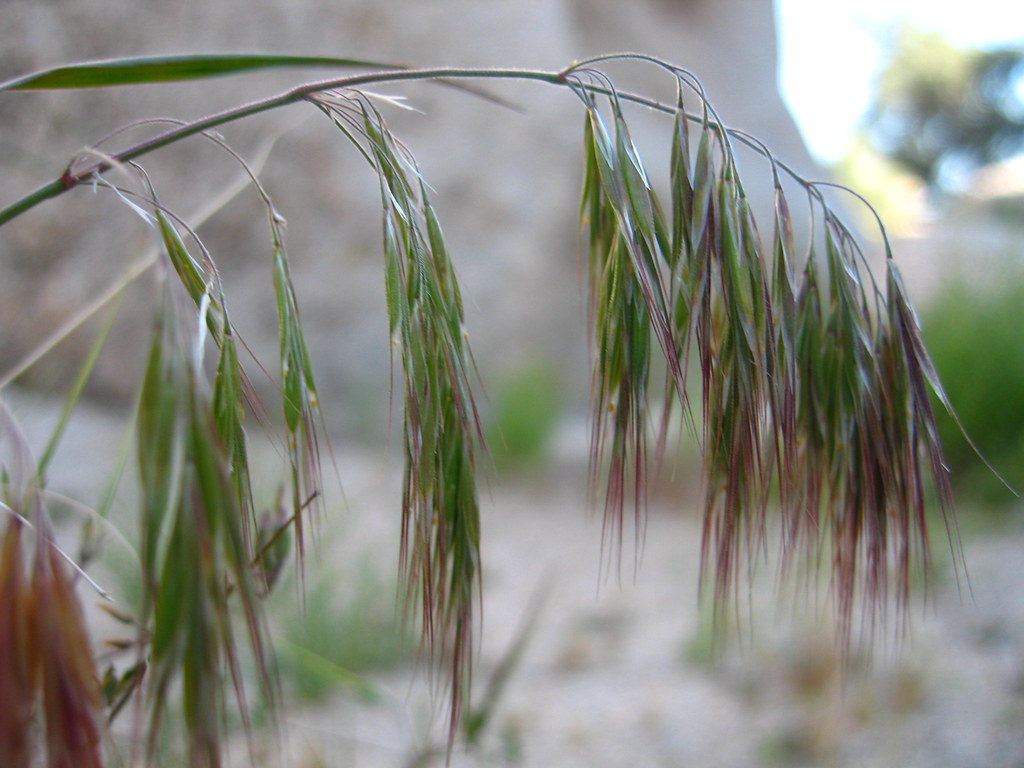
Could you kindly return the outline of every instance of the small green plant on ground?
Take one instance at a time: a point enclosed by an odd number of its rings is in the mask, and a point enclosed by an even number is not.
[[[562,387],[556,367],[549,362],[537,360],[520,366],[490,388],[490,416],[485,434],[495,464],[501,470],[513,470],[536,469],[548,454],[555,429],[558,425],[563,405]]]
[[[281,591],[286,598],[275,607],[271,607],[272,616],[281,626],[280,637],[276,643],[278,662],[284,688],[303,701],[316,702],[339,690],[346,690],[372,703],[380,697],[365,673],[394,668],[408,660],[407,651],[413,645],[391,603],[380,596],[394,593],[394,586],[384,578],[378,561],[367,556],[362,562],[343,571],[329,566],[308,576],[304,606],[294,600],[295,584],[284,585]]]
[[[219,766],[232,717],[249,726],[247,700],[275,701],[274,644],[263,605],[279,573],[282,543],[290,540],[301,565],[311,516],[324,509],[321,459],[328,444],[287,250],[284,218],[250,166],[215,131],[219,126],[288,105],[305,103],[328,118],[376,174],[382,236],[383,290],[395,360],[393,387],[401,406],[405,467],[401,504],[400,597],[417,618],[423,654],[446,678],[451,750],[468,695],[481,575],[477,467],[484,445],[460,287],[428,182],[384,116],[400,102],[369,89],[427,80],[494,99],[489,89],[512,79],[560,89],[580,106],[583,125],[580,242],[589,289],[593,356],[590,481],[611,538],[642,523],[651,470],[680,411],[701,445],[705,484],[702,570],[719,618],[764,543],[769,518],[777,520],[785,569],[804,556],[827,559],[840,643],[847,643],[856,612],[883,617],[888,601],[905,608],[912,582],[927,560],[926,505],[934,495],[947,513],[951,497],[929,393],[945,400],[886,239],[884,277],[874,282],[862,247],[829,202],[834,186],[802,179],[752,135],[723,125],[695,76],[664,61],[633,54],[592,58],[553,72],[511,69],[413,69],[345,59],[268,56],[191,56],[125,60],[60,67],[0,84],[0,99],[17,100],[19,90],[123,86],[231,75],[271,67],[345,67],[359,70],[189,122],[155,121],[152,135],[132,145],[86,149],[55,178],[0,211],[0,225],[83,185],[116,196],[150,228],[162,252],[143,266],[157,273],[151,340],[135,409],[139,606],[132,617],[131,675],[98,670],[74,587],[77,567],[56,545],[45,503],[46,456],[37,463],[8,412],[0,409],[4,535],[0,558],[0,660],[11,673],[0,679],[0,764],[20,768],[32,764],[40,721],[49,765],[101,766],[106,719],[119,710],[140,718],[138,751],[153,761],[170,710],[179,711],[191,766]],[[253,501],[248,419],[272,423],[255,393],[241,329],[233,323],[215,258],[187,223],[161,203],[159,184],[139,164],[149,154],[191,137],[203,137],[237,159],[260,197],[268,238],[263,259],[272,284],[280,341],[275,371],[278,393],[276,439],[288,481],[279,517],[260,519]],[[662,114],[670,140],[666,192],[657,192],[630,134],[630,115],[640,107]],[[740,145],[761,156],[775,190],[773,213],[759,222],[749,204],[736,158]],[[649,66],[676,88],[668,103],[617,89],[609,73],[620,65]],[[810,211],[813,231],[805,243],[794,236],[793,201]],[[114,285],[135,280],[138,264]],[[82,390],[77,385],[67,397],[71,409]],[[251,659],[256,682],[241,674]],[[700,387],[686,388],[692,371]]]

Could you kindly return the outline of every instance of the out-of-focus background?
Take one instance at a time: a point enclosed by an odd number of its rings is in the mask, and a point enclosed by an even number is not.
[[[487,396],[483,406],[494,460],[485,491],[483,636],[476,679],[478,735],[453,758],[457,765],[592,766],[1024,766],[1024,538],[1020,503],[985,466],[951,420],[943,422],[970,582],[953,574],[940,526],[934,531],[936,570],[903,634],[898,624],[858,643],[846,673],[832,641],[827,603],[777,586],[775,562],[760,567],[737,635],[716,650],[697,600],[699,455],[682,447],[679,469],[658,485],[638,570],[628,547],[620,569],[603,576],[600,525],[585,506],[588,363],[584,293],[578,274],[575,222],[582,119],[570,95],[540,85],[488,85],[520,108],[514,111],[429,84],[382,89],[406,96],[420,112],[388,111],[391,126],[416,155],[431,186],[464,288],[471,337]],[[492,65],[558,69],[583,56],[629,49],[656,54],[695,71],[726,123],[750,131],[801,172],[850,184],[871,201],[886,222],[951,400],[976,445],[1014,488],[1024,487],[1024,14],[997,0],[952,5],[905,1],[815,3],[803,0],[523,0],[498,4],[465,0],[202,3],[107,0],[5,0],[0,7],[0,80],[62,62],[151,53],[249,51],[335,55],[425,65]],[[275,142],[260,176],[288,223],[288,246],[345,497],[335,493],[309,573],[306,611],[295,611],[295,584],[284,585],[272,610],[287,706],[284,762],[267,746],[266,765],[393,766],[443,764],[441,720],[416,676],[392,611],[401,454],[388,423],[389,348],[384,312],[375,181],[343,137],[315,109],[299,106],[222,130],[231,147],[255,162]],[[113,195],[81,189],[35,210],[0,231],[0,380],[152,247],[152,233]],[[188,119],[322,76],[323,72],[264,74],[211,83],[66,93],[0,95],[0,202],[5,204],[60,172],[75,153],[125,124],[153,117]],[[127,290],[113,332],[50,477],[53,490],[98,504],[123,442],[123,419],[141,375],[154,289],[148,275]],[[253,192],[228,202],[197,230],[223,271],[233,317],[256,355],[273,360],[275,327],[265,223]],[[239,169],[220,149],[198,139],[144,161],[164,204],[189,220],[234,179]],[[0,393],[40,445],[99,325],[95,317]],[[666,126],[640,111],[631,118],[656,177]],[[743,168],[756,203],[770,190],[762,162],[745,156]],[[622,87],[663,89],[640,67],[614,70]],[[870,244],[877,238],[872,220],[851,199],[845,210]],[[270,502],[280,478],[269,450],[260,490]],[[153,129],[140,126],[101,145],[109,149]]]

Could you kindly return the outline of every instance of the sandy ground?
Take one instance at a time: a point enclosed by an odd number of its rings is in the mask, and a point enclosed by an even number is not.
[[[794,597],[778,594],[771,562],[757,571],[740,630],[713,652],[705,612],[698,608],[699,525],[690,493],[664,492],[650,511],[641,561],[636,570],[633,542],[626,541],[620,567],[602,570],[601,524],[585,510],[583,464],[569,459],[545,477],[496,487],[483,497],[483,626],[474,681],[476,704],[492,701],[491,715],[476,748],[456,747],[452,766],[534,766],[541,767],[698,766],[714,768],[789,766],[1024,768],[1024,529],[1017,520],[964,542],[972,593],[959,589],[936,541],[937,567],[928,604],[915,603],[907,637],[897,642],[892,631],[856,646],[844,681],[842,661],[832,642],[828,607],[794,609]],[[318,707],[296,704],[283,713],[284,756],[265,755],[259,763],[269,766],[379,768],[443,765],[444,720],[419,674],[401,669],[367,676],[381,697],[372,703],[341,689]],[[309,568],[371,558],[388,577],[394,572],[400,471],[397,460],[343,450],[338,456],[347,500],[322,523],[322,543]],[[55,490],[95,494],[103,487],[96,474],[110,468],[98,449],[116,449],[122,430],[104,414],[86,409],[78,415],[52,473]],[[538,618],[519,661],[498,696],[487,698],[496,670],[539,600]],[[55,412],[31,397],[14,408],[35,440]],[[379,600],[393,601],[393,590],[385,588]]]
[[[795,609],[793,595],[779,595],[770,563],[757,571],[739,631],[713,651],[705,612],[698,608],[699,523],[694,515],[659,502],[650,512],[641,563],[635,573],[633,544],[627,541],[619,572],[602,573],[601,521],[588,515],[583,500],[581,467],[565,482],[529,488],[522,484],[496,490],[485,500],[483,633],[475,681],[477,704],[538,599],[541,616],[476,748],[457,750],[451,765],[590,766],[928,766],[1024,767],[1024,537],[1019,526],[965,542],[972,594],[967,594],[940,561],[929,600],[916,602],[905,638],[885,631],[854,646],[847,674],[831,637],[831,615],[821,599],[817,609]],[[347,766],[442,765],[443,729],[423,690],[402,674],[374,678],[388,696],[385,703],[367,707],[342,694],[317,711],[296,711],[288,716],[289,749],[300,765]],[[397,473],[392,480],[349,489],[349,514],[375,521],[368,533],[390,557],[393,514],[381,505],[380,488],[398,489]],[[355,478],[375,475],[355,461]]]

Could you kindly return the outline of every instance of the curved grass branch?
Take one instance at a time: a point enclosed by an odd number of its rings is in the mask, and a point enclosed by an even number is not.
[[[56,348],[61,342],[87,322],[93,316],[118,299],[126,288],[159,261],[162,249],[155,245],[144,253],[115,280],[85,306],[77,311],[50,334],[28,354],[0,376],[0,390],[6,388]],[[183,218],[190,228],[194,229],[212,217],[252,184],[252,175],[262,169],[280,137],[291,128],[287,128],[265,139],[254,153],[254,158],[248,162],[249,170],[241,174],[214,196],[196,212]]]
[[[44,185],[0,211],[0,226],[49,199],[59,196],[87,180],[93,175],[105,172],[116,164],[136,159],[186,138],[232,122],[303,101],[317,92],[340,88],[353,88],[374,83],[425,80],[442,81],[449,79],[528,79],[557,84],[561,81],[559,73],[506,69],[474,69],[439,68],[395,71],[382,71],[319,81],[296,87],[275,96],[225,110],[167,131],[115,154],[108,160],[100,160],[80,170],[73,170],[70,165],[60,177]]]
[[[652,63],[681,79],[697,93],[703,105],[709,106],[702,87],[692,74],[657,58],[638,54],[622,53],[585,60],[557,72],[538,70],[491,68],[434,68],[386,70],[321,80],[301,85],[274,96],[227,109],[171,129],[77,170],[70,165],[60,177],[41,186],[31,193],[0,210],[0,227],[46,200],[54,198],[121,163],[140,158],[152,152],[213,128],[307,100],[313,95],[324,91],[390,82],[433,81],[444,83],[465,80],[525,80],[572,88],[579,87],[594,95],[610,96],[667,114],[675,114],[676,107],[639,94],[616,90],[611,84],[582,83],[573,78],[574,73],[586,69],[587,64],[604,61],[632,59]],[[732,136],[756,151],[765,155],[765,146],[742,131],[728,128],[716,117],[713,128],[724,135]],[[809,182],[784,162],[775,159],[773,163],[799,184],[808,188]],[[688,114],[687,118],[693,122],[706,123],[707,115]],[[482,98],[493,98],[487,93]]]

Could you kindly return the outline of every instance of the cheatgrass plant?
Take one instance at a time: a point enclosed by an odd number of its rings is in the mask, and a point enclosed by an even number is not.
[[[947,405],[884,233],[884,273],[874,276],[860,244],[829,202],[830,185],[802,179],[751,135],[724,126],[694,75],[650,56],[618,55],[581,61],[557,72],[499,69],[415,69],[344,59],[272,56],[189,56],[111,61],[60,67],[0,84],[1,98],[14,102],[19,90],[138,85],[228,75],[269,67],[356,67],[360,72],[302,85],[272,97],[188,122],[149,122],[155,134],[126,148],[84,151],[58,177],[0,211],[0,226],[49,199],[86,185],[117,196],[151,227],[161,253],[145,265],[157,273],[154,324],[135,414],[140,599],[126,665],[99,669],[72,587],[79,571],[56,545],[44,500],[45,461],[34,465],[12,419],[1,411],[3,540],[0,569],[0,760],[6,766],[28,766],[41,749],[50,765],[102,765],[105,722],[127,711],[144,727],[143,755],[152,761],[169,708],[180,709],[191,765],[221,765],[228,721],[245,717],[253,694],[273,705],[272,641],[262,611],[290,541],[301,560],[310,514],[322,503],[321,448],[326,447],[316,387],[285,247],[284,221],[256,174],[212,129],[281,106],[304,102],[324,113],[376,174],[382,237],[382,274],[405,449],[400,556],[401,597],[449,703],[449,750],[455,741],[469,688],[481,582],[478,468],[485,449],[476,403],[477,382],[456,272],[429,189],[410,150],[390,131],[384,115],[400,103],[366,88],[425,79],[501,102],[491,89],[500,81],[525,80],[563,89],[581,108],[583,178],[579,236],[589,284],[593,356],[590,482],[614,547],[629,520],[641,534],[650,474],[663,452],[670,423],[689,423],[702,451],[706,487],[701,567],[720,617],[772,528],[780,530],[784,572],[798,560],[825,565],[841,638],[846,643],[858,615],[870,626],[892,606],[906,607],[912,580],[927,558],[926,510],[933,503],[948,514],[950,491],[930,398]],[[280,404],[259,403],[243,360],[244,344],[231,320],[215,259],[184,220],[163,205],[141,158],[189,137],[204,137],[238,159],[262,199],[269,235],[264,264],[272,278],[280,342],[275,370]],[[246,423],[248,416],[277,434],[290,479],[278,511],[258,519],[252,497]],[[676,86],[670,103],[618,90],[606,72],[621,59],[652,67]],[[738,145],[762,155],[774,186],[774,215],[757,221],[735,159]],[[630,113],[640,107],[664,114],[671,141],[667,158],[642,158],[630,135]],[[668,190],[656,189],[646,168],[652,161],[667,169]],[[245,688],[242,655],[259,670],[255,694]],[[811,230],[797,241],[793,196]],[[92,358],[67,400],[74,407]]]

